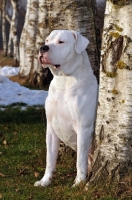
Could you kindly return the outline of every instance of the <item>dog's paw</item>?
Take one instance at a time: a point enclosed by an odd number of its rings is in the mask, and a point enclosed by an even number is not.
[[[79,186],[81,186],[82,184],[82,186],[86,185],[86,180],[82,180],[81,178],[76,177],[76,178],[73,185],[72,184],[72,188]]]
[[[77,186],[82,186],[83,187],[84,186],[85,188],[86,182],[80,181],[82,182],[74,183],[72,186],[72,188],[79,187]]]
[[[37,187],[39,186],[46,187],[49,185],[50,185],[51,181],[45,181],[42,180],[35,182],[34,186]]]

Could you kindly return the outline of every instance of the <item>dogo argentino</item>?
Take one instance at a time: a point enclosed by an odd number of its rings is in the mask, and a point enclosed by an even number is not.
[[[77,173],[75,181],[74,186],[86,181],[88,170],[88,155],[90,151],[92,140],[96,111],[97,101],[98,85],[90,64],[88,56],[85,49],[89,43],[88,39],[84,37],[79,33],[74,31],[62,30],[54,30],[47,38],[44,45],[40,48],[39,55],[39,60],[43,67],[49,67],[53,75],[53,79],[51,82],[47,99],[45,105],[47,121],[47,126],[46,139],[47,151],[46,168],[45,173],[42,179],[34,184],[36,186],[47,186],[51,183],[53,172],[55,171],[57,158],[60,143],[60,139],[62,141],[76,151],[77,151]]]

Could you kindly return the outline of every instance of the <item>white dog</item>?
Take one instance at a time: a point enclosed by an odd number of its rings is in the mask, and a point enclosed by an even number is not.
[[[44,67],[49,67],[54,76],[52,81],[50,85],[48,97],[47,96],[45,107],[46,108],[47,126],[46,140],[47,148],[47,161],[45,173],[42,179],[36,182],[34,186],[48,186],[51,182],[53,173],[56,168],[56,162],[59,148],[60,140],[62,141],[76,151],[77,151],[77,174],[74,186],[86,181],[88,170],[88,155],[90,151],[92,140],[92,134],[93,136],[95,118],[97,101],[97,92],[98,88],[96,78],[93,74],[89,60],[88,56],[85,50],[89,42],[87,38],[84,37],[80,34],[74,31],[62,30],[54,30],[47,38],[44,45],[40,48],[39,56],[39,60]]]

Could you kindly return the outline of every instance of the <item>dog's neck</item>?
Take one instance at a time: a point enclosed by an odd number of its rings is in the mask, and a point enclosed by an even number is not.
[[[71,60],[70,62],[70,66],[69,63],[65,64],[58,69],[50,68],[51,71],[53,75],[54,76],[53,81],[57,88],[64,89],[69,89],[78,81],[84,81],[82,80],[88,77],[86,76],[93,75],[93,73],[86,51],[83,52],[83,53],[76,57],[76,63],[74,59],[72,64]],[[65,70],[68,69],[70,70]],[[83,73],[83,77],[82,75]]]

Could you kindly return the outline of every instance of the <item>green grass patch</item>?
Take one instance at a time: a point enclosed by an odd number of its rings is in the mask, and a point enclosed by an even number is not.
[[[65,161],[59,161],[56,174],[56,178],[54,179],[52,184],[47,188],[35,187],[33,186],[34,182],[42,178],[45,169],[46,153],[45,139],[46,127],[46,122],[44,108],[36,109],[32,107],[27,108],[27,110],[23,111],[18,107],[13,109],[9,105],[4,111],[0,111],[0,199],[7,200],[20,200],[33,199],[37,200],[50,199],[64,199],[60,197],[64,195],[64,196],[68,198],[68,195],[72,194],[70,186],[71,186],[74,180],[75,176],[75,159],[72,158],[64,164]]]
[[[31,200],[29,199],[38,200],[90,200],[95,199],[114,200],[109,190],[103,189],[99,190],[96,188],[91,191],[84,191],[84,185],[76,188],[71,188],[75,178],[76,174],[76,158],[70,155],[66,155],[63,159],[58,159],[57,166],[57,171],[55,175],[51,185],[46,188],[40,187],[34,187],[33,184],[42,177],[45,169],[46,163],[46,147],[45,143],[46,133],[46,121],[45,112],[43,108],[36,109],[32,107],[27,108],[27,110],[22,111],[19,106],[15,108],[9,106],[3,111],[0,110],[0,199],[5,200]]]

